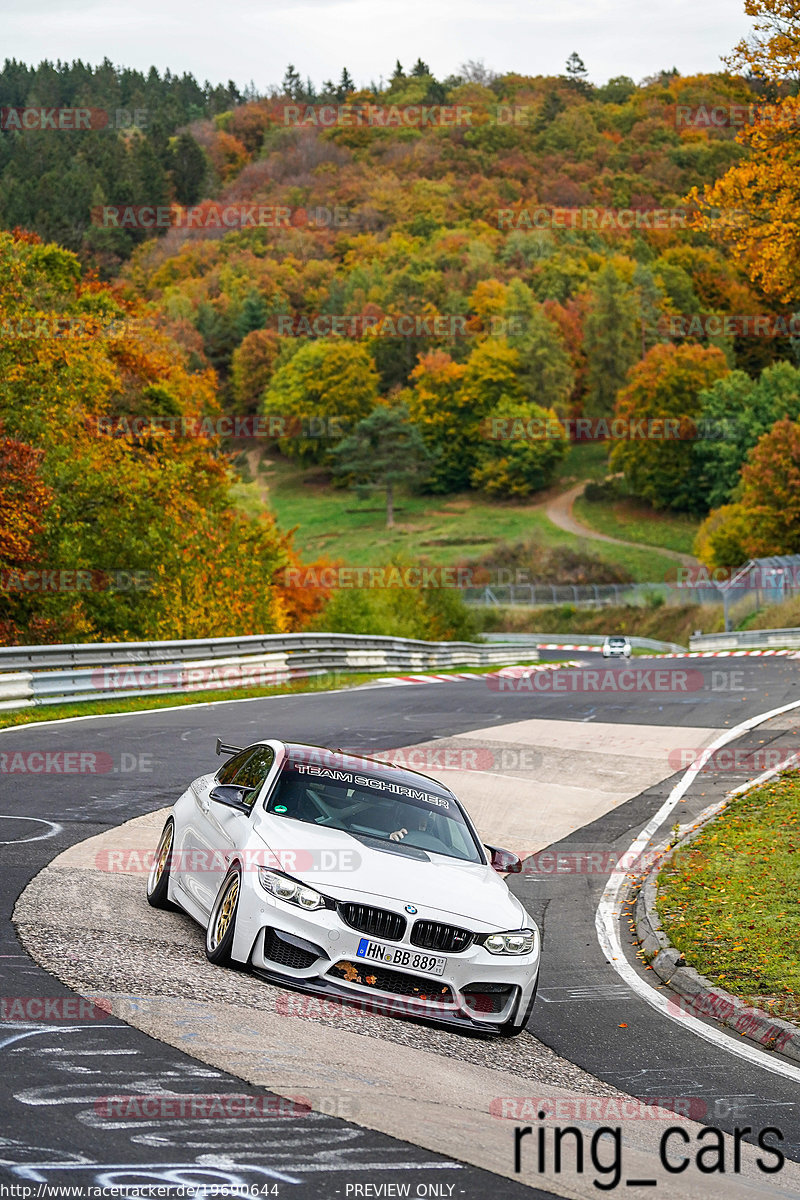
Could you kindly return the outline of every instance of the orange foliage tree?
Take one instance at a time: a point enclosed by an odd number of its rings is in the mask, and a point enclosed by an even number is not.
[[[713,511],[698,533],[696,549],[708,566],[737,566],[750,558],[800,553],[800,423],[783,417],[761,438],[749,454],[741,475],[741,495],[738,502]]]
[[[695,188],[690,195],[699,205],[698,225],[729,247],[743,269],[763,290],[767,296],[782,303],[795,303],[800,296],[800,229],[797,222],[797,179],[800,168],[800,97],[786,93],[800,74],[800,2],[796,0],[746,0],[745,12],[755,18],[754,33],[739,42],[727,60],[729,67],[747,72],[766,84],[771,101],[757,109],[751,122],[742,128],[737,138],[750,153],[701,194]]]
[[[0,567],[19,567],[34,561],[36,554],[36,540],[43,530],[43,516],[53,494],[40,477],[42,452],[16,439],[5,437],[0,423]]]
[[[621,422],[622,437],[614,442],[610,457],[611,467],[622,472],[629,492],[658,508],[697,509],[698,500],[693,484],[692,442],[701,408],[700,393],[726,374],[728,369],[724,354],[717,348],[689,344],[681,345],[657,344],[629,371],[627,385],[619,392],[614,414],[615,419]]]
[[[282,631],[308,619],[320,606],[313,596],[290,602],[274,578],[283,566],[297,561],[289,539],[278,530],[270,514],[252,520],[234,506],[229,493],[232,472],[211,425],[203,421],[219,412],[213,371],[190,371],[177,347],[155,328],[142,304],[121,302],[108,290],[83,279],[75,256],[54,246],[38,245],[0,234],[0,320],[8,335],[0,339],[0,371],[5,385],[0,396],[0,416],[13,443],[17,473],[4,482],[5,493],[16,499],[24,481],[30,501],[4,538],[22,554],[40,526],[50,568],[134,572],[144,585],[130,590],[91,589],[87,592],[36,596],[33,612],[22,613],[35,637],[33,615],[55,622],[62,637],[185,637]],[[50,502],[34,517],[33,510],[46,495]],[[31,473],[35,463],[42,479],[39,486]]]

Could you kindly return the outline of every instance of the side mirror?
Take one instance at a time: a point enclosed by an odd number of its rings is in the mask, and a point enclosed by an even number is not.
[[[248,799],[255,789],[242,787],[232,784],[219,784],[213,788],[209,794],[210,800],[246,813],[251,811],[252,805]]]
[[[518,873],[522,871],[522,863],[519,857],[511,851],[487,845],[486,848],[490,853],[490,862],[493,869],[501,873]]]

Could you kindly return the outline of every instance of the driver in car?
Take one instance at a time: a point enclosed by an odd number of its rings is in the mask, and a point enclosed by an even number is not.
[[[418,810],[416,816],[413,828],[417,831],[422,832],[429,832],[431,823],[429,814],[423,810]],[[390,840],[395,841],[400,841],[407,837],[409,832],[408,828],[402,828],[390,833]]]

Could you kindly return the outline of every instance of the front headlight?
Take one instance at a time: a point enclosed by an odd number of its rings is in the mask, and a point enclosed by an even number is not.
[[[259,867],[258,874],[259,880],[265,890],[275,897],[306,910],[314,910],[326,906],[325,898],[315,890],[279,872]]]
[[[536,943],[536,931],[531,929],[525,929],[516,931],[486,935],[482,940],[483,947],[494,955],[525,955],[531,953]]]

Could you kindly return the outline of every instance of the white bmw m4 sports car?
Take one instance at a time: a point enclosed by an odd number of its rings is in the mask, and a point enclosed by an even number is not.
[[[537,990],[541,939],[536,925],[499,874],[521,870],[520,860],[510,852],[483,845],[469,817],[453,793],[441,783],[415,772],[334,750],[268,739],[243,749],[217,744],[217,752],[231,755],[219,771],[198,777],[175,803],[162,833],[147,883],[148,902],[156,908],[180,907],[206,929],[206,955],[213,964],[246,966],[273,982],[398,1015],[408,1015],[508,1037],[520,1033],[529,1019]]]

